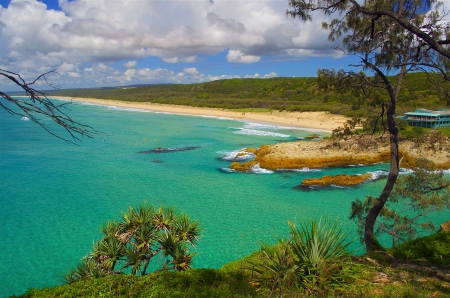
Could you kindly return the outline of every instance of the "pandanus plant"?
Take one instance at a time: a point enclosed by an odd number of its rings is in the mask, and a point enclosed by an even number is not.
[[[331,285],[342,285],[347,277],[351,277],[344,268],[349,262],[350,253],[347,249],[351,242],[347,240],[348,234],[336,220],[333,224],[329,219],[306,221],[299,225],[289,221],[290,238],[286,240],[280,239],[275,246],[261,246],[261,258],[256,261],[251,262],[253,284],[268,292],[269,297],[276,295],[282,296],[285,289],[297,289],[312,293],[321,293]]]
[[[105,236],[95,244],[91,253],[83,259],[82,264],[69,272],[66,276],[66,281],[69,283],[99,275],[130,273],[134,275],[147,275],[150,263],[154,260],[161,260],[159,270],[171,270],[182,271],[191,268],[192,258],[196,255],[191,252],[198,241],[201,230],[198,222],[192,219],[185,214],[169,207],[161,207],[157,208],[145,203],[137,207],[129,207],[127,211],[123,212],[120,220],[108,222],[100,229]],[[89,274],[93,269],[99,269],[100,274]]]

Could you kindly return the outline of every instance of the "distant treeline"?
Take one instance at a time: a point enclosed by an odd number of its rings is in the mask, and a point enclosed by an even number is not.
[[[193,84],[169,84],[128,87],[106,88],[74,89],[48,91],[49,96],[93,97],[93,98],[180,105],[229,109],[281,110],[292,111],[328,111],[332,113],[363,117],[379,110],[378,104],[362,99],[362,95],[354,90],[327,90],[321,89],[317,78],[293,78],[280,77],[267,79],[232,79]],[[449,102],[444,94],[449,93],[442,88],[449,89],[446,85],[437,88],[435,83],[426,73],[414,73],[406,76],[397,109],[398,114],[413,110],[417,107],[434,109],[448,106]],[[386,92],[377,92],[377,102],[388,99]]]

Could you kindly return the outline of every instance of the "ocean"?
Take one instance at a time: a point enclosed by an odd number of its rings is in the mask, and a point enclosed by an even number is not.
[[[383,178],[388,168],[387,164],[316,170],[306,169],[276,172],[258,169],[251,173],[239,173],[227,171],[230,163],[227,156],[239,149],[295,140],[315,133],[327,137],[327,132],[243,122],[229,119],[169,114],[87,104],[75,104],[70,107],[70,116],[80,122],[90,125],[102,133],[91,139],[85,138],[77,145],[69,144],[52,136],[31,121],[25,121],[0,109],[0,225],[1,229],[0,296],[18,295],[30,288],[39,288],[58,285],[63,281],[62,275],[75,266],[82,257],[89,253],[91,246],[100,236],[99,227],[108,220],[116,219],[129,205],[136,206],[145,201],[155,205],[173,206],[200,221],[203,231],[194,260],[194,267],[220,267],[228,262],[245,256],[258,249],[264,243],[276,243],[276,238],[288,235],[287,220],[299,221],[323,217],[337,218],[349,230],[353,241],[352,249],[361,249],[354,223],[348,219],[352,200],[379,194],[385,182]],[[297,189],[303,179],[327,175],[368,173],[381,177],[355,188]],[[176,149],[171,152],[155,153],[150,151],[158,147]],[[445,217],[442,213],[433,219],[438,223]],[[50,119],[41,119],[51,126]]]

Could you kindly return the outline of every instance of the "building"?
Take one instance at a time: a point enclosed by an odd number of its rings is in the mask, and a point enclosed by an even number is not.
[[[440,109],[436,111],[425,109],[417,109],[413,112],[408,112],[398,118],[406,120],[409,126],[418,126],[428,128],[436,128],[450,126],[450,110],[446,109]]]

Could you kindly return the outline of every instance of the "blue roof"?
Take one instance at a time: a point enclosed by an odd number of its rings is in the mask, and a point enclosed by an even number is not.
[[[430,112],[426,112],[420,111],[422,112],[408,112],[404,114],[409,115],[414,116],[412,115],[419,116],[440,116],[440,114]]]

